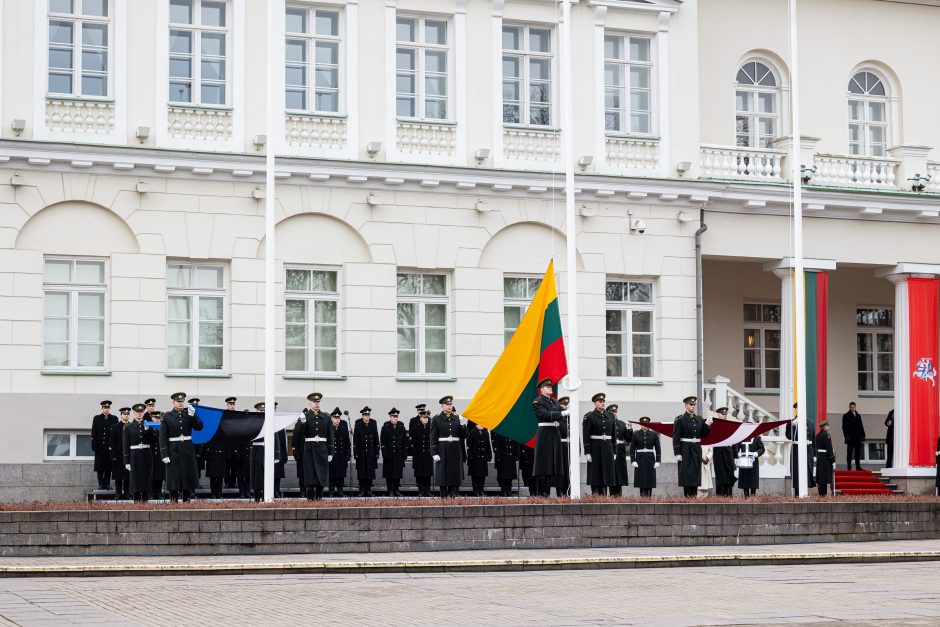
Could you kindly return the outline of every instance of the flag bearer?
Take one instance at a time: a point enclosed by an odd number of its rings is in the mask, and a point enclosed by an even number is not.
[[[191,406],[188,410],[184,407],[186,394],[181,392],[172,395],[173,409],[164,413],[159,437],[160,449],[163,463],[166,464],[167,488],[173,501],[178,502],[181,492],[184,503],[189,501],[197,485],[198,475],[196,455],[192,440],[192,430],[202,430],[203,424]]]
[[[552,379],[546,378],[538,382],[538,396],[533,402],[533,410],[538,422],[535,437],[533,475],[535,479],[538,496],[549,497],[551,485],[562,472],[563,463],[560,425],[563,418],[568,416],[568,409],[563,410],[553,396]]]
[[[716,496],[732,497],[732,489],[736,481],[735,472],[734,454],[733,447],[729,446],[724,446],[720,447],[714,447],[712,451],[712,462],[715,476]],[[721,407],[716,410],[719,419],[728,420],[728,407]]]
[[[137,403],[132,408],[135,415],[133,420],[124,430],[123,435],[124,465],[129,474],[129,490],[135,502],[147,502],[152,488],[152,480],[153,460],[151,449],[157,442],[157,434],[155,430],[144,423],[144,414],[145,404]]]
[[[633,434],[630,444],[630,455],[634,469],[634,484],[640,491],[640,497],[651,497],[652,491],[656,486],[656,469],[660,466],[661,456],[660,439],[659,434],[649,429],[648,424],[651,418],[644,416],[639,419],[641,428]]]
[[[430,447],[435,466],[435,477],[442,498],[457,496],[461,482],[464,477],[463,464],[466,458],[466,453],[464,447],[464,432],[459,417],[454,410],[453,403],[453,396],[443,396],[439,401],[441,412],[431,420],[430,437]]]
[[[559,421],[559,431],[561,446],[561,452],[562,462],[561,473],[555,477],[556,496],[565,496],[569,494],[570,488],[569,462],[570,458],[569,438],[570,436],[570,414],[562,417]],[[563,412],[569,410],[570,398],[565,396],[558,399],[558,402]]]
[[[749,460],[738,467],[738,485],[743,490],[745,498],[754,495],[759,486],[759,463],[758,458],[765,453],[765,449],[762,440],[759,435],[752,439],[733,446],[736,458]],[[744,465],[749,463],[750,466]]]

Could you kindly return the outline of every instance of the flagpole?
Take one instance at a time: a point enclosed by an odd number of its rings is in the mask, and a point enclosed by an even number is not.
[[[275,369],[274,337],[275,315],[274,299],[275,293],[275,171],[275,119],[277,59],[275,42],[280,41],[275,35],[275,26],[278,2],[274,0],[267,0],[267,66],[266,131],[267,135],[265,169],[265,300],[264,386],[265,418],[262,434],[264,438],[264,501],[271,502],[274,498],[274,459]]]
[[[561,154],[565,169],[566,268],[568,337],[567,352],[569,409],[571,413],[568,419],[570,496],[579,499],[581,495],[580,455],[581,447],[581,430],[576,418],[579,414],[578,391],[580,384],[578,373],[578,304],[576,238],[575,193],[573,150],[573,104],[571,78],[571,0],[561,0],[562,10],[560,29],[561,111],[562,115]]]
[[[806,338],[805,281],[803,251],[802,177],[800,158],[800,118],[797,19],[797,0],[789,0],[788,11],[790,43],[791,90],[791,142],[789,159],[793,189],[793,240],[794,274],[793,287],[795,351],[794,385],[796,389],[798,424],[797,466],[799,470],[798,495],[802,498],[808,496],[807,448],[806,444],[808,435],[806,426],[809,409],[806,404]],[[779,412],[781,416],[790,409],[781,407]]]

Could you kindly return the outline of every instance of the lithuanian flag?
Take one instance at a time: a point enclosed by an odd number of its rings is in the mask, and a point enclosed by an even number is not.
[[[489,429],[523,444],[532,446],[537,428],[537,423],[531,403],[538,395],[537,384],[540,379],[550,378],[555,385],[568,373],[558,302],[553,263],[550,262],[540,286],[514,334],[489,374],[468,405],[462,413],[464,417]]]

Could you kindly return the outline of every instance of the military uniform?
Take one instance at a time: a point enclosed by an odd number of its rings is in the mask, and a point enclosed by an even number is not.
[[[372,497],[372,487],[376,474],[380,449],[380,445],[377,426],[376,422],[370,419],[367,423],[362,417],[355,422],[353,437],[353,451],[356,462],[357,476],[359,487],[359,496]],[[360,412],[364,416],[371,415],[371,409],[367,407]]]
[[[630,442],[630,455],[634,469],[634,484],[640,491],[640,495],[644,497],[650,497],[656,485],[656,469],[661,461],[660,435],[652,430],[642,428],[635,431]],[[644,416],[640,418],[641,425],[650,422],[649,418]]]
[[[616,480],[615,484],[610,490],[611,495],[619,496],[622,495],[622,486],[629,486],[629,478],[628,465],[631,456],[628,447],[632,438],[633,432],[623,420],[615,417],[614,442],[614,451],[615,457],[614,464]]]
[[[736,481],[735,472],[734,454],[733,447],[727,446],[722,447],[713,447],[712,460],[715,474],[716,496],[732,497],[732,489]]]
[[[409,444],[413,470],[418,490],[418,496],[427,497],[431,496],[431,479],[434,473],[434,464],[430,447],[430,416],[427,423],[423,424],[419,421],[409,429]],[[428,412],[422,409],[423,415],[427,416]]]
[[[250,480],[255,502],[259,502],[263,499],[265,478],[265,450],[266,446],[264,436],[251,442],[250,457]],[[273,434],[274,446],[274,469],[276,473],[277,463],[285,458],[285,450],[286,444],[277,436],[284,431],[279,431]],[[265,412],[265,403],[259,403],[253,407],[257,412]]]
[[[240,444],[228,447],[229,462],[238,491],[240,498],[251,498],[251,493],[250,479],[251,477],[251,450],[252,446],[250,442]]]
[[[557,496],[564,496],[570,494],[570,416],[563,416],[559,421],[559,431],[561,447],[561,459],[562,457],[561,471],[555,478],[554,482]],[[566,397],[559,398],[559,404],[563,411],[568,409],[570,399]]]
[[[417,411],[416,415],[410,418],[408,426],[408,430],[409,434],[416,424],[420,423],[420,418],[426,411],[426,403],[420,403],[415,406],[416,411]]]
[[[464,446],[464,439],[465,431],[462,426],[458,415],[454,411],[443,410],[430,422],[430,447],[432,456],[435,460],[435,483],[439,486],[441,497],[454,497],[458,495],[459,487],[464,477],[464,469],[463,465],[466,459],[466,452]],[[440,399],[440,404],[452,408],[453,397],[447,396]]]
[[[761,438],[757,436],[750,440],[733,446],[734,453],[736,458],[749,458],[753,459],[753,464],[750,468],[742,467],[738,468],[738,485],[743,491],[745,497],[752,496],[759,487],[759,463],[758,458],[766,452]]]
[[[794,494],[798,494],[800,478],[800,470],[798,458],[798,425],[792,421],[785,426],[785,436],[793,443],[790,448],[790,467]],[[805,447],[806,453],[805,464],[808,480],[807,484],[809,488],[815,487],[813,468],[815,456],[814,435],[813,437],[814,427],[807,422],[807,441]]]
[[[304,440],[303,451],[303,474],[307,499],[321,499],[324,491],[329,485],[329,467],[330,445],[333,434],[329,417],[326,412],[316,409],[307,408],[303,410],[301,417],[295,425],[295,432],[300,431]],[[319,403],[323,396],[318,393],[311,393],[307,398],[310,402]]]
[[[473,496],[484,496],[485,482],[488,475],[489,463],[493,459],[493,454],[489,431],[484,428],[479,430],[475,424],[471,423],[466,426],[466,438],[468,473],[472,481]]]
[[[130,476],[125,466],[124,456],[124,431],[129,423],[123,419],[130,413],[130,408],[121,408],[122,419],[111,425],[109,437],[112,473],[115,484],[115,499],[130,500],[129,481]]]
[[[348,424],[345,420],[340,420],[338,425],[332,425],[332,418],[343,416],[338,407],[332,412],[330,428],[332,432],[332,439],[330,443],[329,454],[333,457],[329,462],[329,497],[344,497],[344,485],[351,456],[351,442]]]
[[[159,426],[155,430],[157,433],[157,442],[153,444],[151,448],[152,462],[152,476],[151,499],[160,500],[164,499],[164,493],[163,486],[166,476],[166,470],[165,465],[162,461],[159,444]],[[162,424],[162,413],[155,409],[155,399],[148,399],[145,403],[148,408],[148,412],[146,415],[146,420]]]
[[[551,485],[563,471],[564,462],[563,458],[560,427],[563,411],[559,403],[552,397],[542,393],[542,388],[549,389],[552,383],[551,379],[542,379],[538,385],[539,396],[533,400],[532,406],[537,420],[537,430],[535,435],[534,452],[534,460],[532,473],[535,479],[538,495],[546,497],[550,495]]]
[[[519,444],[511,439],[492,431],[491,437],[496,473],[502,496],[512,496],[512,485],[517,477],[517,461],[519,454]]]
[[[702,453],[701,440],[707,436],[710,431],[710,427],[700,415],[686,412],[676,417],[673,432],[673,449],[676,456],[682,458],[678,460],[678,484],[684,488],[685,496],[696,497],[698,488],[701,484]],[[686,397],[683,402],[687,404],[694,405],[697,401],[696,397]]]
[[[382,425],[380,437],[380,443],[383,460],[383,476],[386,480],[388,493],[391,496],[401,496],[400,485],[408,449],[408,434],[404,425],[399,422],[392,423],[391,420]],[[397,417],[400,413],[394,408],[389,411],[389,416]]]
[[[226,460],[226,455],[227,451],[225,446],[210,443],[203,446],[203,454],[205,461],[206,476],[209,478],[210,484],[211,498],[216,499],[222,499],[222,492],[227,465]]]
[[[584,416],[583,424],[584,450],[589,457],[588,474],[588,482],[592,489],[592,494],[606,494],[609,487],[616,485],[616,473],[614,465],[614,434],[615,417],[605,409],[601,411],[596,408]],[[606,398],[604,394],[597,394],[592,397],[592,402],[598,402]]]
[[[519,449],[519,466],[522,482],[527,488],[529,496],[537,496],[537,491],[532,472],[534,460],[534,453],[533,448],[525,444],[520,444]]]
[[[816,476],[815,478],[819,495],[824,496],[827,494],[829,485],[833,483],[833,479],[835,462],[835,454],[833,448],[832,438],[827,430],[823,429],[815,436]],[[820,425],[820,429],[824,426],[828,425],[828,421],[823,421]]]
[[[117,417],[110,414],[101,413],[93,417],[91,433],[91,444],[94,455],[94,470],[97,475],[99,491],[110,489],[112,465],[110,446],[110,427],[118,421]],[[110,409],[112,402],[108,400],[100,402],[101,407]]]
[[[303,492],[305,488],[303,456],[304,444],[304,437],[303,430],[299,428],[295,425],[292,432],[291,439],[292,452],[295,463],[295,472],[298,479],[298,484]]]
[[[166,464],[167,488],[175,502],[178,498],[181,491],[184,502],[189,500],[197,485],[198,475],[196,454],[192,441],[192,430],[202,430],[203,424],[198,416],[190,415],[187,409],[174,409],[164,413],[161,426],[159,439],[162,458]],[[171,397],[175,402],[185,400],[185,393],[176,393]]]
[[[157,434],[155,430],[144,423],[143,416],[144,404],[138,404],[133,407],[135,412],[141,412],[141,420],[134,419],[123,431],[123,446],[125,467],[129,465],[129,490],[133,496],[135,502],[147,501],[152,489],[152,476],[153,464],[152,449],[157,442]]]

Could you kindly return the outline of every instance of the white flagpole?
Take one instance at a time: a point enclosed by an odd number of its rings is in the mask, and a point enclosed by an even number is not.
[[[572,414],[568,416],[570,496],[578,499],[581,495],[580,455],[581,447],[581,428],[578,419],[579,412],[578,393],[580,382],[578,375],[578,301],[576,253],[576,228],[573,147],[573,105],[571,59],[571,0],[561,0],[562,4],[560,31],[561,112],[562,116],[561,155],[565,168],[566,232],[566,259],[568,340],[567,345],[568,386],[570,399],[569,408]]]
[[[266,126],[267,140],[266,144],[265,181],[265,309],[264,380],[265,420],[262,433],[264,438],[264,501],[271,502],[274,498],[274,469],[275,369],[274,335],[275,323],[275,172],[275,121],[277,61],[276,46],[280,39],[276,36],[275,27],[279,2],[267,0],[267,34]]]
[[[800,157],[800,115],[798,63],[797,0],[789,0],[790,67],[791,71],[791,119],[792,133],[789,159],[793,189],[793,243],[794,271],[793,289],[795,350],[794,369],[794,383],[797,392],[798,424],[797,467],[799,471],[798,495],[805,498],[808,494],[807,434],[806,423],[809,409],[806,404],[806,355],[805,282],[803,252],[802,179]],[[780,416],[789,411],[788,407],[780,407]]]

